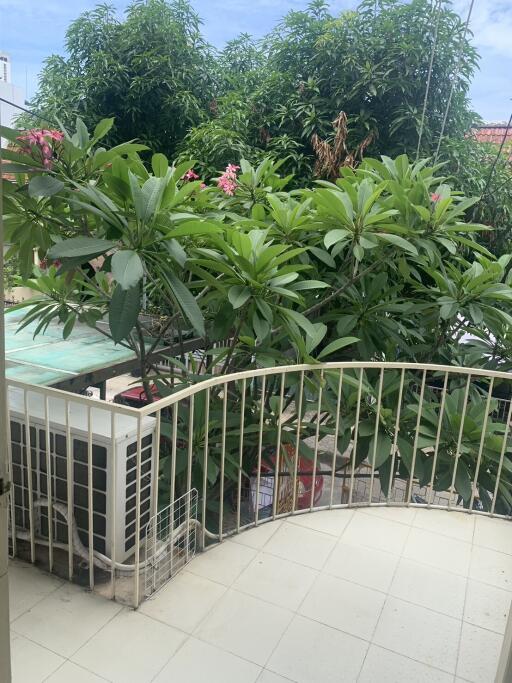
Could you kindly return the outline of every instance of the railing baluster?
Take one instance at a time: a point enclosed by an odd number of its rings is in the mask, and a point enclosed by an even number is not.
[[[117,522],[116,505],[117,507],[117,484],[116,480],[117,464],[116,441],[116,414],[114,409],[111,412],[111,426],[110,424],[111,438],[110,463],[109,470],[111,474],[110,480],[110,512],[111,516],[110,523],[110,545],[111,567],[111,597],[115,600],[116,592],[116,561],[117,551],[116,544]],[[156,479],[155,485],[155,489],[158,489],[158,479]]]
[[[92,437],[92,409],[90,404],[87,409],[87,464],[88,486],[88,537],[89,587],[92,591],[94,587],[94,551],[93,528],[93,460]]]
[[[273,508],[273,512],[272,514],[274,520],[278,512],[279,496],[279,490],[280,482],[279,475],[281,463],[281,440],[284,397],[284,390],[286,373],[281,373],[280,394],[277,421],[277,429],[276,454],[274,472],[274,485]]]
[[[65,419],[66,441],[66,454],[67,496],[67,508],[68,522],[67,526],[68,544],[68,573],[69,581],[72,581],[74,571],[73,560],[74,562],[73,547],[74,504],[73,472],[74,470],[73,456],[74,456],[71,431],[70,406],[70,401],[65,398]]]
[[[496,480],[491,507],[490,514],[492,517],[494,514],[501,475],[508,439],[512,417],[512,399],[509,403],[509,407],[506,420],[506,424],[503,439],[497,472],[496,476]]]
[[[173,577],[174,549],[174,529],[175,513],[174,508],[175,504],[176,476],[177,442],[178,417],[179,405],[179,401],[173,405],[172,420],[172,433],[171,456],[171,469],[170,494],[169,513],[170,517],[169,521],[170,539],[170,576]]]
[[[341,407],[342,386],[343,378],[343,368],[341,368],[339,372],[339,379],[337,391],[337,400],[336,411],[335,428],[332,460],[331,467],[331,476],[330,499],[329,508],[332,508],[333,502],[335,477],[336,465],[336,460],[338,449],[339,428]]]
[[[323,369],[320,371],[319,386],[316,420],[316,425],[314,449],[313,466],[311,480],[310,509],[313,511],[317,468],[318,462],[319,435],[320,433],[321,409],[322,397],[323,393],[324,371]]]
[[[138,607],[140,601],[139,597],[140,591],[140,558],[141,504],[141,477],[142,421],[140,413],[137,418],[136,449],[136,503],[135,534],[134,580],[134,608]],[[172,554],[172,545],[171,552]]]
[[[352,463],[348,505],[351,506],[353,501],[353,494],[355,474],[357,447],[359,425],[360,409],[361,399],[364,370],[361,366],[358,388],[356,413],[353,442],[352,457],[351,459]]]
[[[260,408],[259,429],[258,447],[257,468],[256,494],[255,505],[255,525],[259,524],[259,502],[261,478],[262,449],[263,439],[264,412],[265,404],[266,375],[263,375],[262,379]]]
[[[204,548],[206,540],[206,512],[207,486],[208,480],[207,476],[208,472],[208,459],[209,437],[209,424],[210,402],[210,388],[206,388],[205,407],[205,430],[204,447],[203,470],[202,497],[202,538],[201,547]]]
[[[227,411],[228,385],[224,382],[223,389],[223,398],[222,421],[221,448],[220,486],[219,497],[219,541],[223,541],[224,502],[224,486],[225,468],[226,446],[226,433]]]
[[[295,512],[297,500],[297,488],[298,490],[297,481],[298,472],[299,452],[299,447],[301,435],[302,417],[302,412],[304,388],[304,377],[305,379],[304,371],[302,370],[299,377],[299,400],[298,407],[296,407],[297,418],[296,441],[294,453],[293,481],[292,500],[292,513]]]
[[[46,463],[46,469],[47,495],[48,505],[47,509],[48,519],[48,555],[49,573],[53,572],[53,514],[52,491],[52,458],[50,446],[50,432],[49,409],[49,398],[47,394],[44,401],[45,437]],[[39,457],[41,454],[41,443],[39,446]]]
[[[472,483],[472,491],[470,501],[469,510],[470,514],[473,510],[473,505],[478,484],[478,479],[485,439],[490,406],[494,384],[494,378],[491,378],[488,391],[485,414],[479,446],[475,471],[474,479]]]
[[[437,428],[432,467],[431,476],[427,491],[427,503],[428,507],[431,507],[434,493],[433,486],[434,486],[436,469],[438,457],[440,438],[442,429],[446,396],[449,377],[449,373],[445,371],[439,414],[439,419]]]
[[[162,410],[158,409],[156,416],[156,422],[153,449],[153,480],[154,484],[153,489],[153,498],[151,504],[152,507],[151,512],[151,516],[158,514],[158,485],[160,468],[161,446],[161,434]],[[153,526],[156,528],[156,524]]]
[[[372,503],[375,472],[375,466],[377,449],[378,439],[378,434],[380,423],[380,417],[383,385],[384,373],[384,368],[381,368],[380,372],[378,393],[375,422],[374,431],[374,442],[372,456],[372,465],[370,482],[369,505]]]
[[[243,456],[244,442],[245,412],[246,396],[246,386],[247,380],[242,378],[241,399],[240,433],[239,450],[238,477],[237,488],[237,517],[236,526],[237,534],[240,530],[241,516],[242,481]]]
[[[388,506],[390,502],[391,492],[394,480],[398,437],[400,429],[400,422],[405,374],[405,368],[402,368],[399,389],[399,393],[397,403],[397,409],[395,422],[394,435],[392,447],[390,472],[387,495],[386,497]]]
[[[407,497],[407,505],[410,505],[412,496],[415,469],[419,435],[419,430],[421,423],[424,395],[426,380],[426,370],[423,370],[418,409],[414,440],[410,476]]]
[[[190,493],[192,486],[193,450],[194,430],[195,394],[190,395],[190,411],[189,418],[188,441],[187,464],[187,477],[186,490],[185,507],[186,527],[187,531],[186,535],[185,552],[185,561],[188,562],[189,556],[190,515]]]
[[[453,472],[449,493],[448,508],[451,509],[453,501],[455,487],[455,483],[459,459],[461,454],[460,451],[467,406],[469,392],[471,380],[471,373],[467,377],[463,405],[463,409],[458,436]]]
[[[12,450],[11,420],[9,404],[9,390],[7,386],[6,391],[6,405],[5,403],[6,414],[5,418],[6,422],[7,456],[8,454],[8,471],[9,481],[12,482],[12,487],[9,493],[9,501],[11,521],[11,531],[12,553],[12,557],[16,557],[17,553],[16,517],[15,510],[16,504],[14,492],[14,486]],[[20,467],[20,481],[22,481],[23,462],[21,460]]]
[[[161,416],[162,410],[158,409],[156,415],[155,435],[154,438],[152,458],[152,480],[153,486],[150,516],[150,520],[147,525],[148,533],[152,530],[152,538],[150,542],[148,537],[146,540],[146,550],[145,555],[147,563],[149,553],[148,548],[156,552],[159,534],[161,533],[162,518],[158,516],[159,508],[159,482],[160,460],[161,436]],[[156,572],[152,571],[151,576],[152,591],[156,591],[156,585],[157,579]],[[147,567],[145,567],[144,590],[147,591]]]
[[[34,521],[33,488],[32,455],[30,429],[30,419],[28,395],[28,391],[24,390],[24,397],[25,425],[26,432],[25,441],[26,451],[27,473],[28,481],[29,515],[30,550],[31,563],[35,563],[35,534]]]

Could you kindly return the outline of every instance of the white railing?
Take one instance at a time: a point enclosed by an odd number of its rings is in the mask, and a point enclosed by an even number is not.
[[[446,366],[375,362],[302,365],[253,370],[209,378],[137,410],[55,390],[10,382],[10,396],[11,552],[45,564],[50,570],[84,582],[107,596],[138,606],[144,594],[143,578],[154,556],[164,567],[180,567],[184,547],[189,548],[186,533],[194,533],[199,549],[269,520],[315,510],[371,505],[393,505],[434,507],[510,518],[512,507],[512,440],[510,435],[512,376],[506,373]],[[152,551],[148,556],[146,542],[149,520],[165,509],[165,539],[151,536]],[[184,504],[193,488],[198,490],[197,516]]]

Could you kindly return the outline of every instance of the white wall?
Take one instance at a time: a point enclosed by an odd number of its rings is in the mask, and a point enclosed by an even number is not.
[[[11,62],[10,58],[8,54],[0,51],[0,80],[7,83],[11,83]]]
[[[19,106],[24,106],[25,101],[23,89],[10,83],[5,83],[0,81],[0,97],[10,101]],[[0,101],[0,122],[2,126],[12,127],[17,116],[19,116],[21,111],[15,107]],[[6,140],[2,138],[2,146],[6,146]]]

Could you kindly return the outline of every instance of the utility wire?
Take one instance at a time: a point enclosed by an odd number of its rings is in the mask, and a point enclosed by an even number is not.
[[[24,112],[29,114],[34,117],[37,118],[46,123],[50,123],[53,125],[59,125],[54,121],[47,118],[34,111],[32,111],[13,102],[2,97],[0,97],[0,101],[12,106]]]
[[[439,24],[440,24],[441,10],[443,0],[439,0],[437,7],[437,14],[434,32],[432,49],[431,52],[428,72],[424,99],[421,120],[418,141],[416,155],[416,162],[419,158],[426,113],[427,104],[431,81],[435,53],[437,45]],[[432,8],[435,13],[435,5],[433,1]]]
[[[471,1],[464,29],[460,44],[460,48],[457,63],[453,74],[452,83],[445,111],[434,160],[434,164],[436,163],[439,155],[442,140],[453,95],[457,78],[459,74],[463,56],[464,44],[475,1],[476,0],[471,0]]]

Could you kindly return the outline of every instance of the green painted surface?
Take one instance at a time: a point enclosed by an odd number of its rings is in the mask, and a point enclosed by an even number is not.
[[[33,337],[37,323],[33,323],[19,332],[17,330],[21,320],[27,312],[27,308],[15,311],[7,311],[5,315],[6,369],[7,377],[13,379],[40,385],[51,385],[69,378],[116,365],[135,358],[134,353],[122,346],[116,345],[100,333],[85,325],[77,323],[71,335],[67,340],[63,340],[62,333],[63,326],[55,322],[50,324],[45,333]]]

